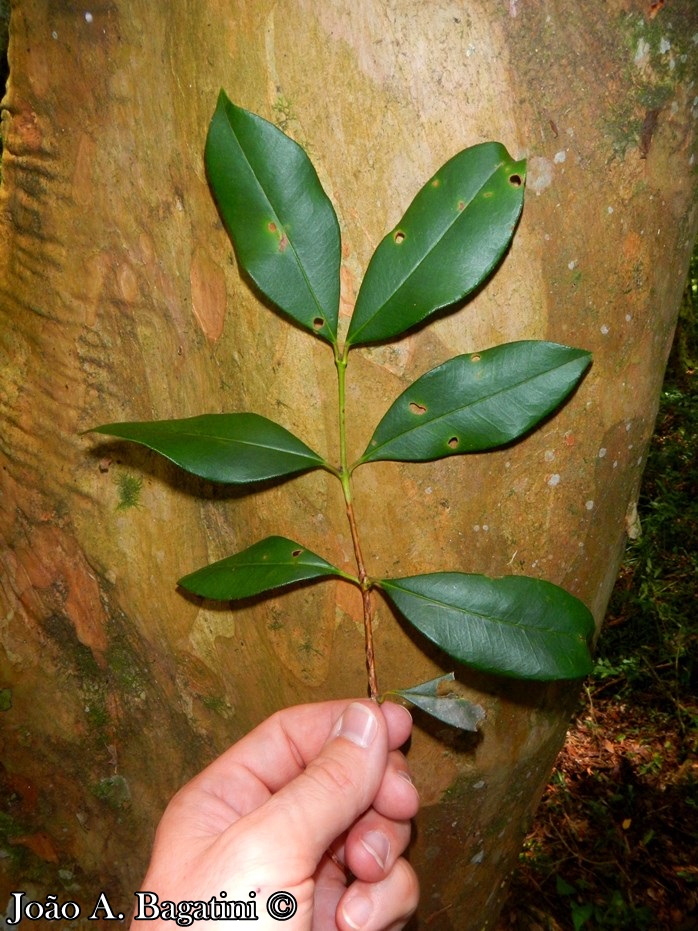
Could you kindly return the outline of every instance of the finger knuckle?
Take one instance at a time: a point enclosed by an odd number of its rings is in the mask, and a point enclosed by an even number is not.
[[[337,760],[330,758],[318,758],[305,771],[304,775],[311,785],[315,786],[320,793],[327,794],[336,794],[345,795],[349,793],[355,793],[359,788],[359,780],[355,778],[359,773],[353,774]]]

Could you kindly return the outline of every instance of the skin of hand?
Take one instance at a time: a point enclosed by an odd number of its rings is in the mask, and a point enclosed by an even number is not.
[[[207,901],[213,897],[230,901],[254,901],[256,909],[255,931],[283,928],[294,931],[399,931],[417,907],[419,891],[416,873],[402,856],[410,839],[410,822],[420,806],[405,757],[399,750],[411,734],[412,720],[406,708],[388,702],[381,706],[368,700],[323,702],[289,708],[274,714],[225,752],[174,796],[158,825],[149,869],[140,888],[158,895],[158,902]],[[268,898],[278,891],[289,893],[296,899],[297,911],[282,922],[267,913]],[[171,931],[173,921],[136,919],[131,931]],[[240,919],[216,920],[216,928],[240,927]],[[347,876],[335,860],[345,864],[353,879],[347,886]]]

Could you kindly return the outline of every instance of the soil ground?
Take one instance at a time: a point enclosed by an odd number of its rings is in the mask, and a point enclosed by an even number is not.
[[[674,715],[653,711],[646,704],[630,705],[590,691],[572,727],[522,853],[498,930],[543,931],[614,928],[687,931],[698,928],[698,773],[696,735],[683,732]]]

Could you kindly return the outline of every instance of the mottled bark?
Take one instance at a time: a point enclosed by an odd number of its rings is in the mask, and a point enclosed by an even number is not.
[[[146,0],[15,0],[11,17],[10,78],[4,103],[0,265],[0,430],[2,551],[0,689],[8,857],[0,859],[0,904],[18,887],[33,895],[64,894],[89,905],[106,889],[117,911],[129,912],[158,816],[172,791],[232,741],[280,705],[364,693],[360,598],[344,582],[307,587],[230,612],[184,599],[174,588],[177,577],[273,532],[295,537],[342,566],[351,564],[351,545],[336,481],[320,472],[254,493],[219,491],[192,480],[142,450],[80,434],[96,423],[250,409],[279,421],[320,451],[336,450],[335,374],[328,348],[283,321],[258,301],[238,272],[206,184],[202,161],[205,132],[221,85],[236,102],[273,120],[307,147],[340,217],[344,246],[342,307],[345,322],[371,252],[426,178],[459,148],[494,137],[530,160],[527,202],[513,248],[490,285],[458,311],[394,344],[354,352],[349,373],[350,445],[358,456],[387,404],[415,377],[451,355],[518,338],[546,338],[594,350],[594,368],[565,409],[524,442],[499,452],[416,466],[384,464],[358,469],[356,503],[370,573],[395,575],[442,569],[538,575],[571,589],[602,619],[633,513],[696,222],[693,154],[696,9],[690,0],[674,0],[653,17],[648,2],[497,1],[197,0],[181,3]],[[561,742],[578,685],[531,686],[499,681],[457,670],[464,689],[488,710],[481,736],[472,741],[420,720],[409,754],[424,804],[412,853],[423,887],[419,928],[490,928],[524,832]],[[380,605],[375,635],[381,685],[404,687],[450,667]]]

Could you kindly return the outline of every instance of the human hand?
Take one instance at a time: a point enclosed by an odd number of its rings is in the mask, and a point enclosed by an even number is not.
[[[281,920],[289,931],[399,931],[417,907],[419,881],[402,855],[410,839],[410,819],[416,814],[419,802],[403,755],[398,750],[410,735],[412,722],[407,709],[392,703],[333,701],[292,707],[276,713],[239,741],[174,796],[158,827],[152,855],[131,931],[165,929],[164,901],[184,907],[177,925],[197,917],[211,917],[212,900],[241,908],[230,914],[230,926],[245,917],[256,919],[255,930],[278,928]],[[280,907],[276,919],[267,912],[272,901]],[[341,862],[355,877],[349,886]],[[282,891],[290,895],[285,900],[272,894]],[[297,911],[288,918],[295,898]],[[230,927],[225,919],[217,927]]]

